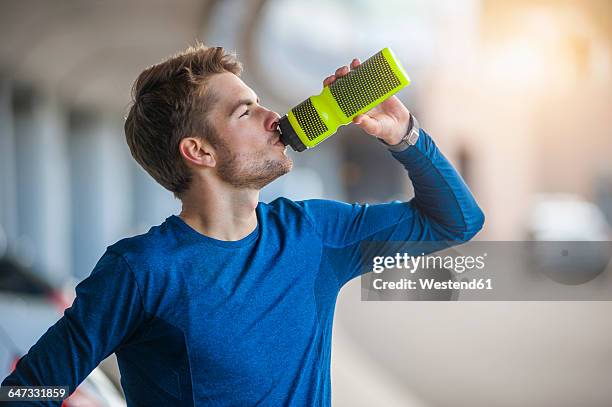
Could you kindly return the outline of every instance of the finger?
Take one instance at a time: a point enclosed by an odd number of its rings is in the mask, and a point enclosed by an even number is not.
[[[323,84],[324,87],[329,85],[334,82],[336,78],[335,77],[334,75],[330,75],[324,79]]]
[[[361,63],[359,59],[358,58],[354,58],[351,63],[350,65],[351,69],[354,69],[358,67]]]
[[[352,121],[355,123],[367,133],[371,135],[378,135],[380,126],[380,124],[377,120],[373,119],[366,114],[362,114],[355,117]]]
[[[348,67],[349,66],[342,66],[336,70],[335,75],[336,77],[340,77],[346,75],[350,71]]]

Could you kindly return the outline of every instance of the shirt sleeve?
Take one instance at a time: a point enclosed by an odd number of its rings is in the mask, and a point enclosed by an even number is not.
[[[2,386],[68,386],[71,394],[99,363],[123,345],[143,322],[145,314],[139,289],[134,276],[122,255],[107,251],[101,258],[90,275],[76,286],[76,298],[71,307],[66,310],[62,318],[45,332],[42,336],[18,362],[13,372],[2,381]],[[24,402],[23,406],[44,405],[61,405],[60,401],[52,402],[48,402]],[[16,402],[10,405],[20,405]]]
[[[379,204],[355,204],[319,199],[298,202],[304,209],[306,216],[310,219],[331,256],[335,258],[332,263],[343,265],[340,271],[335,270],[341,286],[361,273],[363,262],[361,250],[363,242],[385,242],[389,241],[402,242],[446,242],[439,248],[452,246],[470,240],[484,225],[484,215],[470,190],[460,175],[437,147],[434,140],[421,128],[420,134],[416,144],[401,151],[391,151],[392,156],[404,166],[413,185],[415,196],[407,202],[395,201]]]

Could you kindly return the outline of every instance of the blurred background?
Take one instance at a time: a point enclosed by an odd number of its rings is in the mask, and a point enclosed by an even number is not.
[[[605,0],[434,0],[176,0],[86,1],[0,0],[0,379],[72,302],[75,284],[87,276],[107,246],[126,236],[142,233],[180,211],[180,203],[139,168],[130,155],[122,131],[132,82],[144,68],[198,41],[236,51],[245,68],[243,80],[257,92],[264,105],[282,114],[306,97],[320,92],[323,78],[356,56],[364,60],[387,45],[397,53],[413,82],[398,94],[462,175],[486,214],[486,224],[478,240],[609,240],[612,215],[612,2]],[[604,302],[361,302],[358,278],[343,288],[337,305],[332,354],[333,405],[342,406],[612,406],[612,303]],[[260,200],[267,202],[281,195],[295,200],[318,197],[354,202],[380,202],[409,199],[414,195],[404,170],[378,142],[350,126],[314,149],[293,155],[295,170],[263,189]],[[122,405],[115,359],[111,356],[83,384],[72,405]]]

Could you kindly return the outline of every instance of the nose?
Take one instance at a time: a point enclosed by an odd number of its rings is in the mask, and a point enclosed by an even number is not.
[[[265,120],[264,125],[267,131],[276,131],[277,129],[280,116],[278,113],[272,111],[268,111]]]

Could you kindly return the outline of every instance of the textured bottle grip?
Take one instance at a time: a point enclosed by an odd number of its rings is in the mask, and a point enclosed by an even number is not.
[[[321,94],[308,98],[290,110],[285,120],[285,128],[281,130],[281,138],[285,144],[291,145],[296,151],[302,151],[319,143],[336,132],[338,127],[349,123],[357,114],[364,113],[396,92],[410,82],[403,68],[390,49],[385,48],[363,62],[360,66],[339,78],[328,87],[324,88]]]
[[[330,90],[334,98],[342,111],[347,117],[351,118],[358,112],[381,97],[393,91],[397,88],[401,87],[401,82],[393,70],[381,51],[380,51],[360,65],[357,69],[351,71],[346,75],[337,79],[335,82],[330,85]]]

